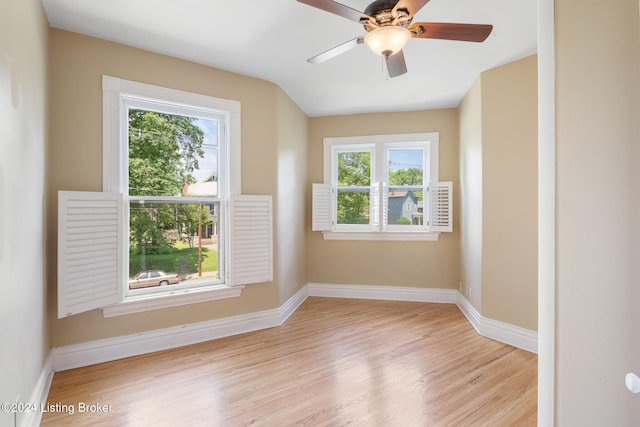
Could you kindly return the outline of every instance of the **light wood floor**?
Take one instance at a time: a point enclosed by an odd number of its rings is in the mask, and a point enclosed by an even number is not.
[[[180,348],[63,372],[55,373],[47,404],[73,405],[75,414],[45,412],[42,422],[43,426],[263,426],[447,426],[535,426],[537,405],[537,355],[478,336],[455,305],[313,297],[307,299],[283,326]],[[79,403],[112,405],[107,414],[78,413]]]

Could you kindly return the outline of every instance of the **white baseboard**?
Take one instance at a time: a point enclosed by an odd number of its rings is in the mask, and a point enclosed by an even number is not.
[[[130,335],[53,348],[53,371],[61,371],[96,364],[197,343],[277,326],[281,325],[299,306],[307,298],[308,290],[306,285],[280,307],[275,309],[173,327]]]
[[[42,413],[39,409],[46,403],[48,395],[53,378],[54,373],[53,364],[52,352],[49,353],[29,399],[21,402],[28,403],[37,405],[38,410],[17,412],[16,425],[20,427],[36,427],[40,425]]]
[[[489,318],[483,317],[468,300],[459,293],[456,303],[465,316],[478,333],[478,334],[522,349],[537,354],[538,350],[538,333],[534,331]]]
[[[369,299],[421,302],[446,303],[456,303],[457,291],[450,289],[423,288],[409,287],[381,286],[338,284],[315,283],[308,284],[309,290],[309,296],[344,298]]]
[[[532,331],[505,323],[482,317],[475,309],[457,290],[425,288],[311,283],[301,289],[278,308],[264,311],[140,333],[136,334],[53,348],[50,356],[43,372],[51,373],[168,349],[263,329],[279,326],[303,303],[308,296],[389,300],[457,304],[460,309],[479,334],[532,352],[537,352],[537,333]],[[45,398],[48,392],[48,384],[43,391]]]
[[[298,308],[305,301],[309,295],[309,289],[306,285],[297,292],[284,303],[279,309],[280,325],[282,325]]]
[[[375,299],[419,302],[448,303],[456,304],[471,324],[480,335],[523,349],[530,352],[537,353],[538,332],[526,329],[506,323],[483,317],[477,311],[457,290],[447,289],[361,285],[309,283],[309,296],[344,298]]]

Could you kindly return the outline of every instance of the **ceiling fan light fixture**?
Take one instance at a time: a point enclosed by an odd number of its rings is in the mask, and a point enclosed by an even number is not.
[[[407,43],[411,37],[411,34],[409,30],[400,26],[390,25],[377,28],[367,33],[364,39],[365,45],[373,52],[378,55],[385,56],[394,54],[401,50]]]

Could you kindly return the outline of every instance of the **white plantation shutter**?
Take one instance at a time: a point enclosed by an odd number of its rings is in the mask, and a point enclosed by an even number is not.
[[[102,307],[118,302],[122,299],[123,279],[121,243],[123,222],[122,195],[115,193],[104,193],[60,191],[58,195],[58,314],[59,318]]]
[[[316,183],[312,185],[312,231],[329,231],[333,229],[332,212],[332,187],[328,184],[318,184]]]
[[[272,209],[272,196],[254,196],[242,195],[231,198],[230,227],[230,285],[240,285],[273,281],[273,254]]]
[[[381,200],[382,204],[381,209],[382,215],[381,219],[383,231],[388,224],[388,205],[389,207],[388,198],[388,187],[387,183],[383,183],[381,191]]]
[[[374,231],[380,231],[381,207],[381,183],[378,182],[371,185],[371,220],[370,218],[371,225]]]
[[[429,184],[429,231],[451,232],[453,224],[452,201],[453,197],[452,188],[452,182],[438,182]]]

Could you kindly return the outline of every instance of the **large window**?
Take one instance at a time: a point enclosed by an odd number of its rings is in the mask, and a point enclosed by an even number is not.
[[[93,308],[103,308],[106,316],[240,295],[242,285],[272,280],[271,196],[240,196],[240,103],[143,84],[105,76],[103,80],[103,193],[60,192],[59,201],[59,316],[64,316]]]
[[[451,231],[451,183],[438,183],[438,133],[336,138],[324,138],[324,183],[314,185],[313,206],[313,230],[323,231],[326,239],[352,239],[435,240],[440,231]]]
[[[224,139],[227,125],[224,115],[218,112],[125,97],[123,103],[127,117],[127,148],[122,151],[127,153],[127,193],[129,236],[127,295],[154,293],[224,283],[225,274],[224,251],[218,250],[225,245],[225,229],[226,213],[222,204],[228,192],[225,168],[221,168],[227,149]],[[145,278],[146,274],[160,275],[158,281]]]

